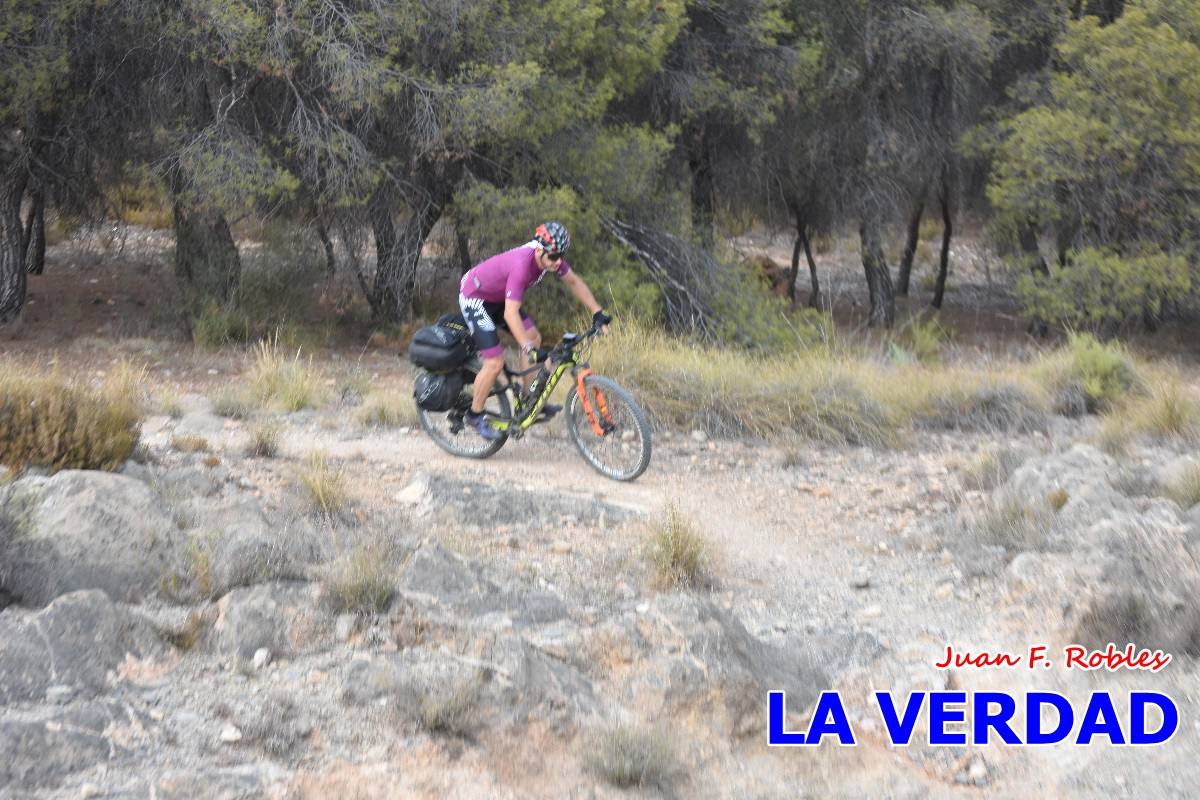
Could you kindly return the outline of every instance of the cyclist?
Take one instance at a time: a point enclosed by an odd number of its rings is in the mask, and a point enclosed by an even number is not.
[[[459,305],[483,364],[475,380],[471,409],[465,421],[486,439],[496,439],[500,434],[488,424],[484,409],[485,402],[504,367],[503,349],[498,336],[498,327],[509,331],[521,348],[521,370],[528,370],[536,363],[545,360],[546,354],[539,352],[542,340],[534,322],[522,306],[525,291],[542,280],[547,272],[554,272],[572,293],[593,315],[593,322],[605,327],[612,319],[600,307],[586,283],[572,271],[563,256],[570,246],[570,237],[565,225],[552,221],[540,225],[529,243],[496,255],[475,266],[463,276],[460,286]],[[547,404],[541,412],[550,417],[562,408]]]

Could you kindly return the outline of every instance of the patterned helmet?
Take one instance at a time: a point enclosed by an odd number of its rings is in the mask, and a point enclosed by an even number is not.
[[[550,221],[539,226],[534,234],[534,238],[549,254],[564,253],[569,249],[571,242],[569,234],[565,226],[558,222]]]

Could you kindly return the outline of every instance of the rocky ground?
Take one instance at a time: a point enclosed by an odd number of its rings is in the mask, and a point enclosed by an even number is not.
[[[586,466],[557,422],[481,463],[452,459],[416,429],[363,427],[353,395],[335,399],[340,379],[352,371],[376,395],[408,393],[408,371],[387,349],[335,350],[318,358],[327,396],[318,409],[279,416],[282,447],[274,459],[244,455],[255,421],[216,416],[211,398],[246,379],[244,353],[204,354],[162,335],[154,314],[164,243],[149,235],[121,240],[119,272],[107,250],[52,250],[48,274],[31,280],[32,302],[19,337],[0,342],[5,368],[99,379],[122,358],[146,365],[145,384],[156,401],[173,396],[178,412],[146,419],[141,452],[118,473],[29,474],[0,488],[0,798],[559,798],[1028,797],[1193,797],[1200,778],[1200,718],[1196,717],[1200,512],[1162,498],[1163,487],[1198,455],[1182,445],[1142,444],[1117,460],[1093,448],[1096,421],[1055,419],[1030,435],[914,432],[898,449],[786,448],[659,429],[651,469],[633,485],[610,483]],[[1181,705],[1181,730],[1168,745],[1152,748],[889,747],[884,741],[870,693],[940,689],[1062,692],[1077,699],[1096,689],[1165,691]],[[1176,659],[1160,674],[934,668],[946,649],[1010,651],[1127,636],[1139,645],[1169,649]],[[860,740],[855,748],[766,748],[766,691],[784,688],[796,727],[820,690],[841,690]],[[670,503],[696,524],[716,556],[702,587],[663,589],[646,554],[649,526]],[[350,505],[330,520],[314,513],[300,484],[311,452],[323,451],[350,486]],[[620,730],[644,733],[625,749],[648,765],[642,784],[616,789],[600,758],[621,742]],[[337,587],[357,574],[383,578],[367,587],[377,613],[346,612]],[[836,303],[862,275],[849,261],[824,279]],[[1014,321],[990,311],[980,340]],[[181,452],[180,440],[203,437],[210,452]],[[968,259],[985,284],[994,277],[983,261]]]
[[[1025,795],[1031,787],[1051,796],[1192,796],[1200,771],[1194,653],[1200,636],[1195,601],[1200,510],[1184,511],[1154,490],[1189,458],[1183,451],[1147,447],[1118,463],[1086,444],[1090,423],[1056,420],[1047,431],[1005,442],[1005,470],[989,483],[970,470],[997,438],[963,434],[916,435],[898,450],[817,448],[784,452],[763,444],[660,431],[651,470],[634,485],[610,483],[588,469],[557,424],[481,463],[451,459],[417,430],[363,428],[343,405],[288,415],[280,455],[269,459],[242,455],[250,424],[216,417],[202,395],[187,395],[181,418],[151,417],[144,426],[145,451],[118,474],[75,472],[23,477],[5,488],[0,627],[0,797],[514,797],[912,797]],[[1149,751],[1114,748],[889,748],[871,717],[870,691],[945,688],[1086,691],[1151,687],[1179,700],[1184,727],[1170,744]],[[1140,602],[1142,645],[1170,649],[1177,659],[1159,675],[934,669],[946,648],[1020,651],[1038,643],[1060,647],[1116,618],[1129,596]],[[829,688],[841,689],[862,739],[857,749],[769,750],[765,745],[765,692],[784,688],[795,711]],[[695,521],[718,555],[706,587],[683,591],[659,589],[644,549],[648,522],[669,502]],[[662,771],[641,787],[613,789],[590,764],[614,725],[657,731],[665,745]],[[329,595],[330,573],[361,547],[386,564],[391,599],[378,614],[339,613]],[[350,477],[352,505],[331,522],[307,512],[298,483],[307,452],[324,450]],[[980,521],[1007,497],[1039,498],[1061,489],[1066,501],[1009,536]],[[204,435],[213,453],[180,453],[171,443],[179,434]]]

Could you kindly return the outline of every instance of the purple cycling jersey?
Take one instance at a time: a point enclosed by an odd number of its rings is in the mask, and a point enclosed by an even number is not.
[[[480,299],[489,303],[502,303],[506,300],[522,301],[526,290],[540,281],[546,273],[537,266],[535,246],[527,244],[496,255],[475,266],[464,275],[460,285],[461,294],[468,298]],[[571,272],[565,258],[554,272],[561,277]]]

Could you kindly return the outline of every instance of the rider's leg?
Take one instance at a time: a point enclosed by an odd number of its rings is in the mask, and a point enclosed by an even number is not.
[[[540,333],[535,326],[531,319],[525,318],[526,335],[532,342],[534,347],[540,349],[542,344],[542,339]],[[531,370],[534,365],[531,362],[527,353],[522,352],[520,357],[521,369],[523,372]],[[527,391],[535,376],[535,373],[530,372],[521,379],[525,388]]]
[[[503,371],[504,363],[502,348],[499,355],[485,356],[482,360],[482,367],[475,378],[471,411],[477,415],[483,412],[487,398],[491,392],[499,375]]]

